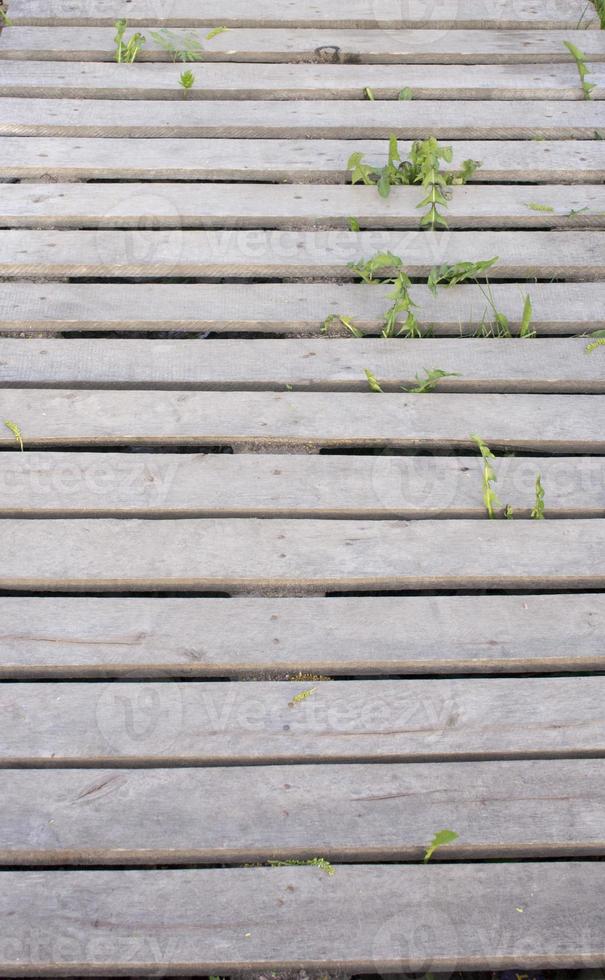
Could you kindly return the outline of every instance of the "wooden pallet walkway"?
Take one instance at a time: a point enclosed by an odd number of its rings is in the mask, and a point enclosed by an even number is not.
[[[588,349],[605,325],[605,34],[585,0],[437,0],[428,6],[391,0],[256,0],[171,0],[10,0],[0,39],[0,457],[0,975],[25,977],[280,974],[287,970],[348,974],[605,967],[605,348]],[[395,186],[387,198],[349,178],[350,153],[382,167],[394,133],[402,156],[431,135],[453,147],[445,172],[480,161],[468,184],[452,186],[445,230],[422,231],[419,186]],[[386,260],[376,282],[363,283],[350,265],[382,251],[401,256],[422,339],[383,336],[396,260]],[[228,27],[208,41],[188,96],[179,88],[179,66],[151,31],[207,32]],[[436,266],[492,259],[488,277],[432,291],[426,279]],[[135,64],[114,62],[114,23],[121,16],[148,38]],[[473,434],[495,451],[496,520],[486,519],[483,464]],[[578,71],[564,41],[584,51],[594,96],[584,100]],[[459,835],[422,863],[432,836],[446,828]],[[534,520],[538,473],[545,491],[545,520]],[[414,391],[435,369],[445,372],[434,391]]]

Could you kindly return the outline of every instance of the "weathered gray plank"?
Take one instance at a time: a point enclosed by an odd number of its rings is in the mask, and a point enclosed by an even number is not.
[[[296,148],[298,156],[309,150],[308,139],[386,139],[395,131],[401,139],[423,138],[433,134],[440,139],[474,140],[551,139],[594,140],[595,130],[604,125],[603,105],[594,101],[572,102],[531,101],[495,103],[491,102],[381,101],[334,105],[334,101],[190,101],[118,101],[74,99],[43,99],[0,98],[0,134],[4,136],[123,137],[189,138],[216,137],[252,140],[246,144],[246,159],[237,163],[248,168],[262,150],[251,138],[296,138],[303,140]],[[230,152],[235,146],[204,141],[195,147],[199,166],[215,148],[217,170],[232,162]],[[482,148],[481,180],[485,180],[486,164],[493,169],[495,147],[487,145]],[[268,167],[272,158],[288,149],[282,142],[266,147]],[[119,149],[119,154],[132,154],[132,165],[141,163],[127,143]],[[187,166],[194,163],[181,143],[177,163],[181,167],[183,152]],[[14,144],[18,165],[27,150],[23,144]],[[352,144],[343,145],[338,165],[345,161]],[[324,161],[332,147],[323,145],[315,148],[327,151],[315,156]],[[385,154],[385,147],[368,148],[378,159]],[[460,148],[455,157],[460,159],[477,153]],[[86,149],[77,140],[71,145],[70,154]],[[108,166],[121,164],[116,151],[108,160]],[[95,143],[95,153],[103,152],[103,142]],[[596,149],[588,143],[582,150]],[[510,145],[508,155],[518,148]],[[146,145],[146,156],[153,148]]]
[[[430,367],[436,366],[452,375],[439,381],[439,390],[452,392],[605,393],[603,361],[597,352],[587,357],[587,338],[541,339],[468,339],[462,344],[459,339],[424,339],[422,343],[394,343],[392,339],[248,340],[150,340],[100,339],[41,340],[0,339],[0,384],[4,387],[114,388],[144,388],[210,390],[282,390],[286,388],[319,391],[369,391],[364,369],[369,368],[387,392],[415,387]]]
[[[0,920],[5,925],[1,964],[5,975],[46,976],[120,974],[187,973],[213,974],[278,969],[341,969],[351,973],[470,969],[513,968],[529,960],[536,968],[601,966],[605,958],[603,901],[605,897],[605,873],[601,862],[538,863],[527,864],[408,867],[338,867],[333,877],[316,868],[271,868],[176,870],[2,872],[0,879]]]
[[[603,757],[605,753],[605,726],[602,707],[605,694],[605,676],[561,678],[480,678],[423,680],[321,681],[234,683],[183,681],[80,683],[4,683],[0,688],[0,767],[55,767],[229,765],[273,763],[382,761],[391,762]],[[293,698],[310,690],[314,692],[298,703]],[[425,829],[430,839],[433,827]]]
[[[493,448],[524,449],[564,453],[601,453],[605,451],[605,395],[452,394],[348,393],[181,391],[50,390],[0,389],[0,418],[13,420],[20,426],[27,449],[42,446],[180,445],[288,448],[294,446],[369,447],[419,449],[474,448],[469,435],[477,431]],[[0,426],[0,446],[16,448],[13,433]]]
[[[144,278],[172,277],[295,278],[311,277],[353,279],[355,275],[348,264],[385,250],[404,257],[408,275],[425,277],[434,265],[499,257],[490,273],[496,278],[509,279],[528,278],[603,279],[605,275],[605,233],[598,231],[562,231],[556,234],[546,231],[486,231],[479,234],[472,231],[430,232],[412,229],[404,232],[370,231],[356,233],[343,230],[309,231],[224,229],[219,231],[179,230],[118,230],[60,231],[0,230],[0,276],[13,279],[41,276],[48,278],[117,277]]]
[[[0,184],[0,228],[9,228],[249,228],[348,228],[350,215],[354,215],[363,229],[392,229],[419,228],[422,213],[417,206],[426,194],[420,187],[395,187],[386,200],[373,187],[294,184],[284,185],[207,183],[203,184],[143,183],[93,185],[91,184]],[[597,228],[605,226],[605,185],[552,185],[545,189],[522,186],[481,185],[457,187],[450,196],[446,217],[450,228]]]
[[[285,593],[300,592],[453,589],[562,589],[603,588],[605,584],[605,520],[513,521],[382,521],[268,520],[224,518],[180,520],[14,520],[0,525],[5,541],[0,578],[0,588],[33,591],[215,591],[237,594],[273,588]]]
[[[436,859],[547,857],[603,855],[602,813],[605,802],[605,760],[571,760],[387,765],[261,766],[228,768],[76,771],[72,770],[0,771],[3,805],[0,817],[0,859],[3,865],[76,865],[221,863],[323,857],[332,861],[419,860],[435,828],[457,828],[459,839],[436,853]]]
[[[102,138],[70,139],[5,137],[0,140],[0,176],[5,179],[57,178],[61,179],[216,180],[247,180],[344,182],[350,180],[347,162],[353,149],[366,153],[368,162],[378,167],[385,163],[387,148],[385,142],[361,141],[248,140],[243,146],[240,140],[214,139],[193,140],[187,139],[118,140]],[[462,142],[453,144],[454,158],[458,165],[467,158],[480,160],[483,164],[475,179],[484,182],[500,182],[597,183],[605,180],[605,142],[593,139],[580,141]],[[409,143],[399,145],[403,155],[409,151]]]
[[[487,3],[482,0],[469,0],[462,9],[456,0],[442,0],[429,7],[402,6],[395,0],[351,0],[345,9],[335,0],[321,4],[313,2],[302,6],[293,0],[259,0],[252,11],[246,0],[208,0],[201,11],[197,0],[171,0],[169,8],[152,0],[96,0],[93,8],[84,0],[10,0],[10,18],[15,24],[68,25],[97,25],[112,26],[118,16],[127,17],[130,25],[163,24],[170,26],[213,26],[219,24],[265,27],[273,25],[299,27],[414,28],[427,23],[438,29],[465,28],[556,28],[597,27],[597,19],[591,11],[587,11],[582,0],[541,0],[539,5],[527,0],[517,0],[513,8],[504,0]]]
[[[272,455],[179,454],[43,453],[6,454],[0,474],[0,515],[4,517],[101,516],[351,518],[377,519],[484,518],[480,461],[468,458],[375,456],[285,455],[278,460]],[[504,504],[510,503],[517,518],[529,516],[535,502],[535,474],[540,473],[547,496],[548,518],[605,517],[605,461],[591,457],[523,458],[504,457],[498,461],[498,493]]]
[[[492,30],[464,30],[450,31],[423,29],[395,31],[375,30],[319,30],[299,28],[293,29],[234,29],[205,42],[203,32],[197,36],[204,49],[203,62],[301,63],[432,64],[478,64],[567,63],[571,57],[563,42],[568,41],[580,46],[590,62],[605,61],[605,41],[599,31],[571,30],[514,31]],[[115,62],[115,27],[25,27],[20,25],[3,32],[0,48],[0,60],[102,61]],[[174,57],[149,34],[154,28],[144,25],[140,28],[147,40],[137,57],[137,62],[173,61]]]
[[[381,331],[391,287],[331,283],[263,284],[113,284],[0,282],[0,331],[161,331],[266,332],[288,334],[317,334],[327,314],[350,315],[360,330],[370,335]],[[538,335],[583,333],[605,328],[605,282],[583,283],[526,283],[521,288],[516,284],[493,284],[492,289],[495,305],[507,316],[512,331],[518,331],[523,307],[522,294],[530,295],[533,308],[533,325]],[[418,306],[415,313],[424,330],[439,335],[473,335],[481,325],[487,303],[478,286],[464,285],[443,290],[435,298],[424,285],[414,285],[411,293]],[[346,333],[336,322],[329,327],[330,333]]]
[[[234,98],[239,99],[362,99],[365,87],[370,87],[377,98],[396,99],[404,84],[410,86],[418,99],[478,99],[579,100],[583,98],[575,63],[570,56],[568,63],[555,65],[440,65],[437,71],[433,65],[380,65],[203,64],[198,71],[199,84],[188,92],[188,99]],[[57,98],[183,99],[183,93],[178,83],[180,70],[172,64],[140,64],[0,61],[0,89],[5,96]],[[605,66],[601,63],[591,64],[590,78],[596,85],[592,98],[605,99]]]

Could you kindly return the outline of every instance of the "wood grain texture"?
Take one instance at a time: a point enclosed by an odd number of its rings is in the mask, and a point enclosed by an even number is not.
[[[420,29],[399,31],[371,30],[264,29],[260,30],[235,28],[206,42],[202,31],[197,37],[203,48],[202,62],[302,63],[433,64],[505,64],[568,63],[570,55],[563,45],[566,40],[581,48],[591,63],[605,61],[605,41],[600,32],[579,30],[506,31],[499,30],[449,31]],[[25,27],[20,25],[3,32],[0,48],[0,60],[115,62],[115,27]],[[137,62],[172,62],[175,58],[148,32],[154,28],[143,24],[142,31],[147,40],[137,57]]]
[[[325,283],[201,284],[135,284],[0,282],[0,329],[4,332],[154,331],[231,333],[244,331],[317,336],[328,314],[349,314],[361,331],[369,335],[382,331],[385,310],[389,307],[390,286]],[[494,302],[509,320],[511,331],[518,332],[522,313],[522,293],[530,296],[533,309],[533,326],[539,336],[579,334],[605,328],[605,282],[583,283],[524,283],[520,289],[518,284],[492,284]],[[485,297],[478,286],[464,285],[443,290],[435,298],[425,286],[417,284],[410,292],[418,305],[416,316],[425,332],[458,337],[473,334],[479,329],[486,311]],[[345,336],[345,329],[336,322],[330,325],[329,334]]]
[[[420,343],[404,343],[391,339],[234,339],[223,340],[49,339],[0,339],[0,383],[3,387],[118,388],[217,390],[300,390],[323,391],[369,391],[364,369],[369,367],[386,393],[416,388],[432,365],[450,374],[438,382],[438,392],[547,393],[605,393],[603,363],[598,351],[587,354],[587,338],[466,339],[426,338]]]
[[[570,589],[603,588],[605,584],[605,520],[512,521],[385,521],[265,520],[228,518],[177,520],[16,520],[0,524],[7,540],[0,575],[1,589],[58,592],[206,591],[239,594],[274,588],[285,594],[295,592],[482,589]]]
[[[117,278],[203,277],[216,278],[303,278],[315,276],[351,280],[356,277],[349,264],[384,250],[404,257],[407,274],[426,277],[433,266],[498,257],[489,274],[501,279],[560,278],[572,280],[605,279],[605,231],[561,231],[556,234],[546,231],[487,231],[479,234],[473,231],[369,231],[357,233],[336,229],[330,231],[246,230],[230,228],[218,231],[180,230],[102,230],[72,231],[0,230],[0,275],[9,279],[24,279],[34,276],[49,278]]]
[[[415,28],[428,23],[434,28],[488,28],[505,29],[520,28],[575,29],[580,21],[583,27],[598,27],[596,15],[587,12],[581,0],[541,0],[540,5],[527,0],[517,0],[513,8],[504,0],[495,0],[489,4],[481,0],[469,0],[462,9],[456,0],[441,0],[430,7],[403,7],[395,0],[352,0],[345,9],[335,0],[328,4],[311,1],[303,7],[294,0],[259,0],[254,9],[244,0],[208,0],[201,12],[197,0],[171,0],[169,8],[150,0],[130,0],[117,3],[113,0],[97,0],[93,8],[84,0],[11,0],[11,19],[15,24],[86,25],[112,26],[118,16],[127,17],[131,25],[142,26],[152,23],[170,26],[212,26],[220,24],[266,27],[273,25],[299,27]]]
[[[127,678],[284,678],[302,673],[339,676],[360,675],[485,674],[575,672],[604,669],[605,595],[572,593],[555,595],[260,598],[214,599],[178,598],[1,597],[0,674],[3,680],[20,679],[123,677]]]
[[[523,449],[575,454],[605,452],[605,397],[600,395],[539,395],[441,394],[369,393],[234,392],[62,390],[5,389],[0,391],[0,417],[18,421],[27,448],[95,445],[231,446],[246,448],[254,443],[261,447],[360,447],[421,449],[456,448],[474,449],[471,436],[479,427],[482,437],[494,449]],[[0,427],[0,447],[15,448],[14,434]]]
[[[102,185],[57,183],[49,184],[0,184],[0,228],[119,228],[201,228],[348,229],[351,214],[363,229],[418,229],[423,211],[417,206],[426,194],[418,187],[394,187],[387,200],[378,195],[374,187],[350,186],[239,184],[138,183]],[[530,188],[524,185],[461,186],[448,193],[447,221],[450,228],[481,228],[486,229],[605,228],[605,186],[577,185]]]
[[[602,855],[605,851],[602,816],[605,799],[605,760],[571,760],[387,765],[271,766],[195,769],[114,770],[74,770],[0,771],[3,806],[0,818],[0,859],[3,865],[118,865],[221,863],[314,858],[319,854],[332,861],[420,860],[434,828],[459,827],[459,839],[434,855],[451,860]]]
[[[0,688],[0,768],[59,768],[226,765],[316,762],[421,762],[604,757],[605,729],[602,706],[605,693],[605,676],[564,678],[470,678],[462,679],[228,683],[193,681],[167,681],[87,683],[5,683]],[[312,694],[297,703],[292,699],[311,690]]]
[[[411,88],[418,99],[478,99],[579,100],[583,98],[576,67],[571,57],[568,63],[553,65],[440,65],[437,71],[433,65],[406,65],[403,79],[400,65],[206,64],[198,72],[200,83],[187,93],[190,100],[220,98],[277,100],[293,98],[348,99],[362,100],[365,87],[370,87],[377,98],[396,99],[404,83]],[[183,94],[178,82],[179,71],[169,64],[135,64],[0,61],[0,89],[5,96],[56,98],[183,99]],[[591,95],[595,99],[605,98],[605,64],[596,63],[591,66],[590,78],[597,86]]]
[[[581,149],[595,151],[594,131],[604,124],[603,106],[597,101],[556,101],[490,102],[404,101],[346,102],[335,105],[333,101],[180,101],[147,101],[23,98],[0,97],[0,136],[29,136],[159,138],[156,151],[161,153],[166,139],[213,137],[247,139],[244,159],[235,162],[250,168],[263,149],[253,138],[298,138],[301,142],[293,149],[308,162],[308,139],[385,140],[394,132],[402,139],[425,138],[432,134],[441,139],[471,140],[566,139],[593,141]],[[218,172],[231,162],[215,143],[206,140],[195,147],[199,166],[214,150]],[[141,151],[127,142],[112,155],[105,152],[108,167],[119,165],[118,152],[134,165],[143,163],[135,154]],[[481,150],[483,180],[497,149],[487,143]],[[283,155],[289,149],[281,142],[266,146],[268,168],[276,154]],[[20,165],[27,154],[27,144],[14,144],[15,165]],[[196,159],[179,143],[179,154],[174,163],[182,166],[183,154],[191,167]],[[315,154],[318,163],[329,158],[330,147],[322,145]],[[70,146],[70,155],[80,154],[87,149],[76,138]],[[520,149],[510,145],[508,155],[513,165]],[[377,159],[386,154],[384,146],[372,149]],[[100,139],[93,145],[97,155],[104,150]],[[341,158],[345,160],[350,143],[342,147]],[[45,151],[50,152],[55,144],[45,141]],[[535,154],[540,151],[540,144],[528,147]],[[152,146],[145,146],[151,163]],[[456,151],[456,159],[464,158],[463,151]],[[465,156],[475,156],[478,151],[468,151]],[[564,148],[573,154],[574,145]],[[236,148],[224,142],[226,150]]]
[[[382,166],[386,158],[386,142],[371,140],[352,143],[345,140],[247,140],[243,146],[241,140],[228,140],[221,139],[134,139],[122,140],[103,138],[68,139],[24,137],[5,137],[0,140],[0,176],[7,179],[35,179],[52,177],[57,179],[202,180],[257,180],[343,183],[351,180],[346,164],[353,149],[365,152],[370,165]],[[598,183],[605,180],[605,149],[602,141],[593,139],[576,141],[465,141],[452,145],[458,165],[467,158],[481,160],[480,181],[488,182]],[[411,145],[400,143],[400,151],[406,155]]]

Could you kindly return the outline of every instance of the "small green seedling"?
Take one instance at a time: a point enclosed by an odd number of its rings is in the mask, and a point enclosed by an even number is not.
[[[5,420],[4,424],[6,428],[10,430],[19,445],[21,452],[25,451],[24,450],[24,445],[21,430],[17,424],[9,420]]]
[[[387,310],[381,334],[384,338],[389,338],[404,335],[410,339],[419,339],[422,335],[417,319],[413,311],[417,305],[412,299],[409,292],[411,285],[411,281],[405,272],[401,270],[395,280],[391,280],[394,286],[393,291],[387,297],[393,301],[391,307]],[[404,320],[399,319],[402,315],[406,315]]]
[[[329,876],[334,876],[336,872],[332,864],[323,858],[314,858],[307,860],[286,860],[282,861],[276,860],[269,860],[268,864],[273,867],[306,866],[310,866],[318,868]]]
[[[423,862],[425,864],[429,862],[436,850],[448,844],[452,843],[460,837],[457,832],[445,829],[436,833],[430,844],[426,847]]]
[[[440,369],[433,369],[429,370],[425,368],[424,370],[426,377],[422,380],[418,374],[415,375],[417,386],[405,390],[409,393],[426,393],[434,391],[440,380],[447,377],[455,377],[460,376],[455,372],[447,372]]]
[[[591,353],[599,347],[605,346],[605,337],[601,337],[596,339],[586,346],[586,352]]]
[[[364,369],[369,388],[372,392],[381,393],[383,392],[383,390],[375,376],[369,369]]]
[[[402,261],[400,257],[388,252],[381,252],[366,260],[362,259],[355,263],[349,263],[349,266],[355,274],[359,276],[362,281],[367,284],[374,283],[380,280],[378,274],[381,270],[384,274],[389,270],[400,269],[402,265]],[[392,276],[390,282],[394,282]]]
[[[211,40],[215,37],[229,30],[229,28],[225,26],[218,26],[213,28],[206,34],[205,39],[207,40]]]
[[[468,281],[476,281],[477,277],[484,273],[498,261],[498,256],[487,260],[472,262],[460,262],[452,265],[444,264],[430,270],[427,284],[433,295],[437,295],[437,287],[450,287]]]
[[[13,26],[12,22],[9,18],[5,10],[0,7],[0,26],[4,26],[9,27]]]
[[[195,74],[189,69],[182,72],[179,78],[179,83],[185,93],[191,90],[195,84],[196,80]]]
[[[303,702],[317,692],[318,688],[316,687],[300,692],[292,697],[292,699],[289,703],[290,708],[291,707]]]
[[[531,518],[537,520],[541,520],[545,518],[545,502],[544,504],[545,495],[543,486],[541,482],[541,475],[538,473],[535,484],[535,501],[534,506],[531,512]]]
[[[477,435],[471,435],[471,439],[475,443],[479,450],[483,460],[482,484],[483,488],[483,501],[489,518],[494,520],[495,514],[495,510],[503,507],[493,488],[493,484],[497,481],[497,475],[490,461],[496,458],[484,441]]]
[[[375,96],[372,89],[366,86],[363,90],[364,97],[368,100],[371,101],[375,101]]]
[[[115,57],[116,63],[134,63],[143,46],[147,42],[145,36],[137,32],[132,35],[130,39],[125,40],[125,34],[127,27],[127,22],[124,18],[115,22],[116,33],[114,40],[116,46]]]
[[[531,298],[529,294],[525,295],[519,334],[521,339],[531,339],[536,337],[536,331],[532,329],[533,309]]]
[[[321,326],[321,332],[327,334],[333,324],[338,323],[342,324],[354,337],[359,338],[364,336],[361,330],[355,326],[349,316],[338,314],[331,314],[326,317]]]
[[[588,81],[587,77],[589,70],[586,59],[586,55],[575,45],[571,42],[565,40],[563,43],[575,60],[580,78],[584,99],[588,100],[592,99],[592,91],[596,88],[596,84]]]
[[[404,101],[413,100],[413,94],[412,89],[408,87],[404,87],[398,94],[398,100]]]
[[[354,217],[350,217],[347,219],[349,230],[352,232],[360,232],[361,228],[358,220]]]

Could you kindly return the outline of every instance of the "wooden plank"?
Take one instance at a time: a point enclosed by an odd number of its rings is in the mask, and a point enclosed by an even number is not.
[[[345,182],[350,180],[347,162],[353,149],[363,152],[371,165],[382,166],[386,158],[386,143],[377,141],[360,141],[248,140],[243,147],[241,140],[211,139],[122,140],[101,138],[72,139],[0,138],[0,176],[4,179],[56,178],[60,179],[197,180],[247,180]],[[461,142],[453,144],[454,160],[458,165],[468,158],[482,161],[474,182],[499,182],[598,183],[605,180],[605,149],[602,141],[593,139],[580,141]],[[401,153],[408,154],[410,143],[400,145]]]
[[[65,340],[11,339],[0,339],[0,383],[2,387],[117,388],[143,388],[209,390],[260,390],[369,391],[365,370],[369,367],[385,391],[401,391],[418,385],[427,365],[435,365],[452,375],[439,381],[439,391],[463,392],[594,393],[605,394],[603,363],[598,354],[586,356],[587,338],[543,339],[470,339],[463,343],[458,339],[424,339],[422,343],[395,344],[392,339],[270,340],[173,340],[75,339]]]
[[[0,517],[249,517],[401,519],[451,518],[482,519],[486,514],[482,496],[481,464],[478,459],[438,457],[367,457],[320,455],[286,455],[277,461],[273,455],[178,454],[42,453],[5,454],[1,476]],[[591,457],[523,458],[506,457],[498,461],[498,493],[503,502],[510,502],[516,518],[529,517],[535,502],[534,483],[539,472],[547,494],[548,518],[605,517],[605,461]]]
[[[605,397],[601,395],[566,395],[434,394],[429,397],[402,393],[340,393],[185,391],[45,390],[8,388],[0,391],[0,418],[14,420],[20,427],[27,447],[136,445],[193,446],[219,445],[281,449],[296,447],[356,447],[421,449],[456,448],[475,449],[469,434],[478,431],[493,448],[579,454],[605,452]],[[13,433],[0,427],[0,446],[16,448]]]
[[[46,331],[105,331],[262,332],[289,334],[317,334],[324,319],[329,313],[350,315],[360,330],[370,335],[381,331],[391,287],[333,283],[261,284],[116,284],[0,282],[0,328],[3,332]],[[539,336],[550,334],[579,334],[605,328],[605,283],[526,283],[520,289],[532,298],[533,326]],[[472,335],[479,329],[485,310],[485,298],[478,286],[464,285],[443,290],[435,298],[425,286],[416,284],[411,293],[418,306],[415,312],[423,329],[437,335]],[[512,331],[519,331],[522,303],[518,284],[497,283],[491,286],[496,307],[507,316]],[[339,333],[338,324],[331,324],[330,333]]]
[[[10,17],[15,25],[86,25],[113,26],[117,17],[125,16],[133,27],[151,24],[173,26],[212,26],[216,23],[235,26],[269,27],[274,25],[294,27],[413,28],[429,23],[439,29],[466,28],[486,28],[507,29],[522,28],[573,29],[579,27],[598,27],[596,15],[586,10],[582,0],[541,0],[539,5],[527,0],[517,0],[513,8],[504,0],[496,0],[488,4],[480,0],[469,0],[462,9],[456,0],[442,0],[429,7],[402,6],[397,0],[351,0],[345,9],[335,0],[327,4],[313,4],[303,7],[292,0],[277,3],[273,0],[259,0],[252,12],[246,0],[208,0],[201,11],[197,0],[172,0],[168,10],[153,0],[97,0],[93,8],[84,0],[10,0]]]
[[[459,827],[459,839],[435,856],[450,860],[603,855],[602,813],[605,802],[605,760],[572,760],[386,765],[263,766],[201,769],[103,770],[0,771],[3,806],[0,821],[0,859],[3,865],[108,865],[226,863],[323,857],[331,861],[420,860],[434,828]],[[242,827],[241,802],[246,804],[246,822]],[[36,830],[24,836],[24,827]]]
[[[106,765],[128,767],[377,761],[388,762],[423,762],[604,757],[605,729],[602,706],[605,695],[605,677],[529,678],[470,678],[462,679],[228,683],[191,681],[167,681],[87,683],[4,683],[0,689],[0,768],[95,768]],[[294,696],[313,690],[302,702],[292,703]],[[429,840],[434,828],[424,828]]]
[[[602,908],[605,895],[605,874],[601,862],[575,862],[449,866],[339,867],[331,877],[318,868],[175,869],[171,870],[2,872],[0,879],[0,915],[8,937],[3,945],[1,967],[6,975],[45,976],[125,974],[150,975],[154,972],[190,975],[276,970],[342,970],[351,973],[468,969],[515,968],[521,959],[536,968],[601,966],[605,958]]]
[[[430,232],[412,229],[404,232],[372,231],[356,233],[343,230],[324,231],[252,230],[226,229],[218,231],[178,230],[62,231],[0,230],[0,276],[13,280],[42,275],[46,278],[156,278],[163,277],[303,278],[315,276],[351,280],[355,275],[348,264],[385,250],[404,257],[409,276],[426,276],[435,265],[499,258],[490,273],[500,279],[563,278],[574,281],[605,278],[605,233],[597,231],[558,232],[466,231]]]
[[[285,594],[296,592],[462,589],[570,589],[603,588],[605,584],[605,520],[511,521],[382,521],[268,520],[227,518],[178,520],[14,520],[0,524],[6,539],[0,576],[0,588],[13,590],[126,592],[137,591],[225,592],[232,595],[274,588]]]
[[[205,43],[203,31],[197,37],[204,50],[202,62],[304,63],[424,64],[504,64],[569,63],[570,55],[563,43],[567,41],[579,46],[591,63],[605,60],[605,41],[599,31],[580,30],[506,31],[499,30],[449,31],[424,29],[393,31],[382,30],[250,29],[235,28]],[[115,62],[115,27],[25,27],[20,25],[4,31],[0,45],[0,60]],[[141,29],[147,40],[137,57],[137,62],[173,62],[173,55],[148,33],[154,28],[144,24]]]
[[[203,184],[142,183],[92,185],[91,184],[49,184],[0,184],[0,228],[233,228],[349,228],[349,216],[354,215],[363,229],[418,229],[422,215],[418,208],[426,193],[419,187],[395,187],[386,200],[376,193],[376,188],[363,186],[289,184],[285,185],[207,183]],[[481,185],[457,187],[449,196],[446,219],[451,228],[605,228],[605,186],[583,185],[552,185],[545,189],[530,189],[525,185]]]
[[[489,674],[603,671],[605,665],[602,638],[605,625],[605,595],[571,593],[551,595],[261,598],[213,599],[177,598],[1,597],[0,676],[4,680],[103,678],[288,678],[303,673],[336,676]]]
[[[308,161],[308,139],[385,140],[394,132],[402,139],[425,138],[432,134],[441,139],[471,140],[556,139],[594,140],[595,131],[605,124],[603,108],[599,102],[532,101],[495,103],[491,102],[383,101],[335,105],[333,101],[187,101],[119,101],[74,99],[0,98],[0,136],[33,136],[151,138],[190,138],[213,137],[251,140],[246,145],[246,159],[237,164],[250,166],[262,150],[251,138],[300,138],[296,153]],[[236,144],[216,147],[212,141],[203,141],[195,148],[199,166],[215,148],[217,169],[224,169]],[[127,142],[111,155],[106,154],[108,167],[117,165],[116,157],[125,154],[133,166],[141,149]],[[287,152],[287,145],[277,142],[268,148],[266,167],[276,154]],[[494,146],[482,147],[483,179],[486,162],[493,168]],[[182,153],[188,166],[193,164],[186,147],[181,143],[177,163],[182,166]],[[27,152],[26,144],[15,144],[18,165]],[[378,159],[385,154],[384,145],[366,148]],[[342,147],[339,166],[351,150],[351,143]],[[477,155],[478,151],[459,150],[454,157]],[[74,139],[70,153],[85,149]],[[95,153],[103,152],[103,142],[95,142]],[[587,142],[583,151],[596,148]],[[146,155],[154,149],[147,143]],[[53,145],[47,142],[44,149],[50,150]],[[332,149],[322,144],[321,150]]]
[[[418,99],[475,99],[582,100],[576,64],[570,56],[569,63],[557,65],[439,65],[407,65],[403,73],[400,65],[206,64],[198,71],[200,84],[187,93],[190,100],[219,98],[250,99],[363,99],[365,87],[371,88],[377,98],[396,99],[403,86],[410,86]],[[183,93],[178,83],[179,69],[170,64],[101,64],[93,63],[0,61],[0,89],[5,96],[57,98],[183,99]],[[605,99],[605,66],[601,63],[591,64],[590,77],[596,86],[592,94],[594,99]]]

